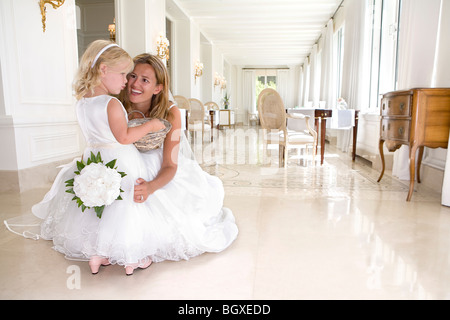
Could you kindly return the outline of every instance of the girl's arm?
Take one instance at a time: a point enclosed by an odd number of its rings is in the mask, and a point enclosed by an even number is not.
[[[130,144],[135,142],[150,132],[155,132],[165,128],[164,124],[157,119],[153,119],[139,126],[129,128],[126,120],[124,116],[124,110],[122,105],[119,101],[115,99],[111,99],[107,107],[107,111],[109,124],[112,132],[117,141],[121,144]]]
[[[137,180],[138,185],[135,186],[135,190],[134,197],[136,202],[144,202],[150,194],[163,187],[172,180],[175,175],[177,170],[181,128],[181,117],[179,109],[175,107],[170,108],[172,129],[168,133],[164,141],[163,156],[163,161],[161,169],[153,181],[146,181],[141,178]],[[143,196],[143,200],[141,200],[141,195]]]

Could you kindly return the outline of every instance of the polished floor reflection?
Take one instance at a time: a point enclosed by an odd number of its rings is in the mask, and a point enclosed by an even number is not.
[[[194,150],[204,170],[221,178],[226,191],[225,205],[233,210],[240,232],[236,241],[224,252],[217,254],[205,254],[189,261],[157,263],[128,277],[120,266],[103,267],[98,275],[91,275],[87,263],[66,260],[62,255],[52,250],[49,241],[24,239],[2,228],[0,232],[0,299],[277,299],[450,299],[450,208],[441,206],[439,194],[419,185],[410,203],[405,201],[409,184],[386,175],[380,184],[376,182],[379,173],[360,160],[353,163],[348,154],[343,154],[328,145],[324,165],[313,165],[311,158],[289,160],[286,168],[278,168],[278,152],[274,149],[265,155],[257,138],[248,137],[239,143],[216,139],[214,144],[194,145]],[[47,190],[38,189],[22,194],[0,194],[1,220],[30,212],[31,205],[40,200]]]

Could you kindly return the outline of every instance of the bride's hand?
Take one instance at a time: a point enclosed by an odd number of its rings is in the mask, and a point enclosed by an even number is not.
[[[139,178],[136,182],[137,184],[134,188],[134,201],[138,203],[142,203],[146,201],[149,195],[149,193],[147,187],[147,181],[141,178]]]

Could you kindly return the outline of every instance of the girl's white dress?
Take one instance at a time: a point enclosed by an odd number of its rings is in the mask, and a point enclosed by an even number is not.
[[[195,160],[185,156],[180,152],[177,172],[175,176],[167,185],[148,197],[145,203],[137,203],[133,201],[134,185],[138,178],[150,180],[158,175],[162,162],[162,148],[141,154],[133,145],[122,145],[117,142],[109,127],[107,113],[107,103],[114,97],[104,95],[96,97],[80,99],[76,107],[79,124],[87,142],[83,156],[87,161],[92,151],[95,155],[100,151],[104,163],[117,158],[116,169],[127,174],[122,180],[121,187],[123,200],[117,200],[105,208],[101,220],[97,217],[93,209],[87,209],[83,212],[72,199],[73,195],[66,192],[65,181],[73,178],[77,159],[63,167],[57,176],[51,189],[40,203],[33,206],[32,211],[36,216],[44,220],[41,225],[40,237],[53,241],[54,249],[64,254],[69,258],[88,259],[92,256],[107,257],[111,263],[120,265],[143,264],[150,258],[155,261],[188,259],[206,252],[219,252],[227,248],[237,237],[238,231],[232,211],[223,207],[224,191],[222,183],[219,179],[204,172]],[[182,141],[182,149],[186,147],[186,141]],[[123,117],[127,118],[125,108]]]

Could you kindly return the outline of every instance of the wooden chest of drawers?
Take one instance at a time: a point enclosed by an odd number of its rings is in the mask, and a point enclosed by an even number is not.
[[[447,148],[450,128],[450,88],[434,88],[432,89],[415,89],[404,91],[391,92],[384,95],[381,102],[381,117],[380,140],[379,147],[382,163],[382,171],[378,181],[382,179],[385,169],[385,164],[383,146],[385,142],[389,151],[395,151],[403,145],[408,145],[410,148],[410,186],[407,201],[410,201],[413,193],[416,168],[416,154],[418,150],[417,179],[420,184],[420,168],[423,155],[424,147],[437,148]]]

